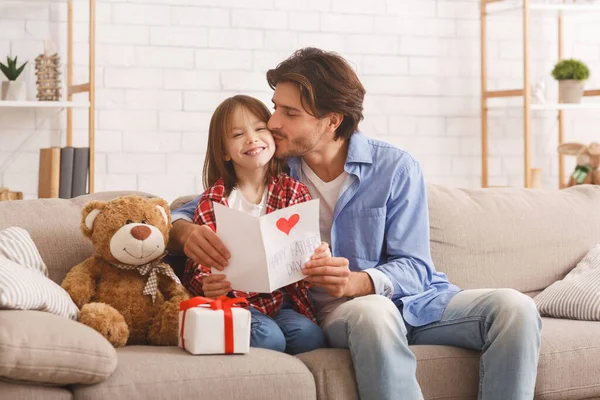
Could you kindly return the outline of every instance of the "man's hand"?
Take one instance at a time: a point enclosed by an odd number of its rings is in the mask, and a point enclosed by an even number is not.
[[[180,220],[178,220],[173,225],[170,237],[172,243],[170,247],[175,248],[181,248],[187,257],[202,265],[213,267],[221,271],[228,265],[227,259],[230,258],[230,254],[216,234],[207,225],[199,225]]]
[[[232,290],[230,286],[230,282],[225,280],[226,276],[223,274],[212,274],[203,278],[203,282],[202,289],[205,297],[216,299],[221,296],[225,295]]]
[[[324,288],[330,296],[337,297],[357,297],[375,293],[373,284],[369,275],[363,272],[351,272],[349,269],[349,262],[346,258],[340,257],[332,257],[327,243],[322,243],[315,251],[310,261],[306,263],[303,272],[307,276],[306,281],[320,287]]]
[[[303,272],[307,276],[306,281],[312,284],[324,288],[332,297],[341,297],[345,295],[345,291],[350,274],[349,263],[346,258],[338,257],[332,257],[328,244],[323,242],[315,251],[313,256],[305,265]]]
[[[314,260],[332,256],[328,243],[324,242],[321,242],[320,246],[317,248],[315,250],[312,257],[311,256],[311,260]]]

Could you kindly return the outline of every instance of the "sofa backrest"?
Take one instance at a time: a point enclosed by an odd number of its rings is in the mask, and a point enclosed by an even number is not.
[[[463,288],[510,287],[526,293],[534,293],[542,290],[558,279],[562,279],[600,239],[600,186],[584,185],[561,190],[530,190],[518,188],[492,189],[459,189],[427,184],[432,258],[437,269],[447,274],[450,280]],[[48,267],[51,278],[59,284],[71,268],[92,254],[92,246],[80,231],[81,209],[87,202],[94,200],[107,201],[121,195],[134,194],[149,198],[155,196],[140,192],[101,192],[72,199],[38,199],[0,202],[0,230],[12,226],[22,227],[30,233]],[[177,199],[170,205],[174,210],[195,196],[191,195]]]
[[[446,273],[451,281],[463,288],[486,288],[509,287],[525,293],[535,294],[566,275],[593,246],[600,243],[600,186],[584,185],[561,190],[512,188],[456,189],[430,184],[427,186],[430,218],[431,250],[436,269]]]
[[[102,192],[69,199],[41,199],[8,201],[0,202],[0,230],[13,226],[21,227],[29,232],[41,255],[48,268],[50,278],[60,284],[67,272],[73,267],[91,255],[93,251],[90,241],[84,237],[80,229],[81,219],[81,210],[86,203],[93,200],[107,201],[122,195],[135,194],[145,197],[154,197],[148,194],[140,192]]]
[[[445,273],[452,282],[465,289],[509,287],[533,295],[566,275],[594,245],[600,243],[600,186],[584,185],[561,190],[553,189],[496,188],[461,189],[427,184],[430,225],[430,239],[432,256],[436,269]],[[175,210],[197,195],[189,195],[178,198],[170,205]]]

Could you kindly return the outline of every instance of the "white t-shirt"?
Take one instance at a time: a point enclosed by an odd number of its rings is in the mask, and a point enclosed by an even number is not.
[[[301,181],[306,185],[312,198],[314,199],[319,198],[320,214],[320,230],[321,240],[327,243],[331,246],[331,232],[335,207],[339,197],[350,185],[353,177],[344,172],[330,182],[325,182],[318,177],[306,163],[302,159],[302,177]],[[345,297],[339,298],[330,297],[324,289],[317,287],[313,287],[311,291],[318,313],[318,318],[319,322],[323,321],[326,316],[338,306],[348,300]]]
[[[331,245],[331,231],[335,207],[339,196],[347,186],[348,175],[345,171],[333,180],[329,182],[325,182],[318,177],[306,163],[302,159],[302,181],[307,187],[312,198],[314,199],[318,198],[320,207],[319,211],[320,219],[320,230],[321,240]]]
[[[266,188],[264,192],[260,204],[254,204],[246,199],[242,192],[238,187],[234,187],[231,191],[227,199],[229,207],[249,214],[256,217],[260,217],[266,213],[266,207],[267,195],[268,189]]]

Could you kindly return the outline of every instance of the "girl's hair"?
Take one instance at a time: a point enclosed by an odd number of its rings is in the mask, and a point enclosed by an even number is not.
[[[225,161],[226,150],[225,149],[225,138],[231,131],[233,127],[233,115],[237,108],[241,107],[246,111],[250,112],[266,124],[271,116],[269,109],[259,99],[244,95],[236,95],[225,100],[218,106],[211,118],[209,129],[207,152],[204,164],[203,179],[203,184],[206,190],[215,184],[219,178],[223,178],[225,189],[225,196],[228,196],[232,189],[237,183],[237,179],[232,161]],[[265,184],[269,183],[270,177],[279,175],[283,169],[283,162],[274,157],[269,161],[268,172],[265,177]]]

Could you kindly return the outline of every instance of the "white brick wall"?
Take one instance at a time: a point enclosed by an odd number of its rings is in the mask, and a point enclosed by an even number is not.
[[[171,199],[202,190],[201,177],[211,112],[225,98],[239,92],[253,95],[270,104],[271,91],[264,74],[300,46],[315,46],[337,51],[353,63],[366,88],[365,118],[360,127],[368,135],[388,141],[411,152],[421,161],[427,181],[446,185],[477,187],[480,181],[480,133],[479,102],[480,88],[478,0],[98,0],[97,66],[96,190],[143,190]],[[0,185],[24,191],[27,197],[36,197],[38,148],[65,143],[64,111],[0,108]],[[10,53],[31,61],[24,74],[30,98],[35,98],[33,62],[47,38],[59,44],[59,53],[66,58],[66,4],[47,5],[10,2],[0,4],[0,59]],[[523,153],[521,110],[517,108],[491,110],[489,160],[492,185],[523,185],[522,157]],[[489,22],[489,88],[518,88],[521,84],[521,22],[517,17]],[[555,112],[535,112],[533,126],[533,167],[543,168],[543,185],[555,188],[557,177]],[[589,87],[600,87],[600,24],[592,20],[572,23],[566,20],[566,54],[586,60],[593,71]],[[535,20],[532,29],[532,81],[545,80],[549,97],[555,99],[556,84],[549,76],[556,54],[556,26],[553,20]],[[80,82],[87,78],[87,7],[83,1],[75,3],[75,75]],[[566,139],[588,142],[598,138],[597,127],[600,112],[567,112]],[[87,111],[75,110],[75,146],[86,146]]]

